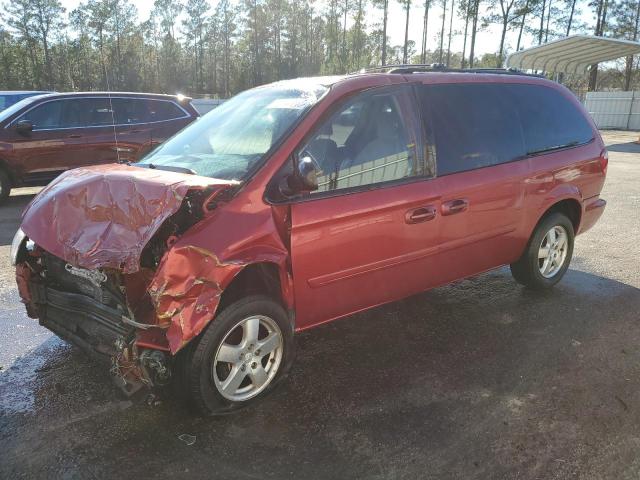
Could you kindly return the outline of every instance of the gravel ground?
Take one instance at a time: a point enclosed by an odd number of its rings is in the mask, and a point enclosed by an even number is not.
[[[609,176],[602,196],[610,203],[599,224],[577,240],[573,265],[564,280],[552,292],[532,293],[515,284],[506,268],[438,289],[300,334],[299,353],[290,378],[259,405],[228,417],[204,419],[191,416],[179,401],[166,394],[154,402],[124,399],[111,384],[107,371],[27,318],[19,301],[8,259],[10,240],[19,223],[19,213],[32,197],[34,190],[16,191],[7,207],[0,207],[0,391],[0,478],[162,478],[180,474],[198,478],[285,478],[636,479],[640,477],[640,145],[632,144],[638,133],[603,132],[610,151]]]

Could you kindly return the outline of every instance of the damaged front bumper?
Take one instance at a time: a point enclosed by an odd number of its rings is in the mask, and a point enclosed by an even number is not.
[[[150,332],[160,328],[136,322],[126,304],[115,288],[109,288],[91,277],[92,271],[77,269],[46,253],[42,253],[37,265],[42,268],[40,272],[35,271],[33,261],[18,263],[16,271],[20,295],[26,305],[29,316],[38,318],[40,324],[65,340],[79,347],[94,359],[108,365],[116,383],[128,396],[143,388],[165,385],[171,378],[171,358],[163,341],[163,332]],[[105,282],[114,282],[103,274]]]

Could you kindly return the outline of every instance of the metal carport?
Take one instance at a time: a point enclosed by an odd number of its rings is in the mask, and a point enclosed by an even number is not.
[[[585,73],[590,66],[603,62],[640,53],[640,42],[585,35],[574,35],[565,38],[549,42],[545,44],[526,49],[510,54],[506,61],[507,67],[525,70],[536,70],[546,72]]]

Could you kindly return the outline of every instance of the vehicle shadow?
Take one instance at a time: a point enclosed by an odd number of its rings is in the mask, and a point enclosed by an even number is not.
[[[628,142],[624,143],[619,143],[615,144],[607,145],[607,150],[611,152],[632,153],[640,153],[640,144],[633,142]]]
[[[34,189],[27,189],[27,193],[11,195],[0,207],[0,246],[9,245],[13,238],[15,233],[20,226],[22,213],[26,207],[35,196]]]
[[[0,374],[0,431],[12,433],[0,436],[0,448],[5,451],[4,476],[25,468],[17,452],[26,445],[39,456],[28,465],[30,474],[87,472],[99,478],[120,475],[166,476],[187,472],[193,477],[210,476],[288,478],[415,478],[428,471],[433,478],[461,478],[566,477],[580,464],[622,435],[633,435],[640,423],[639,397],[640,333],[640,288],[572,269],[554,290],[542,293],[526,290],[513,282],[505,268],[365,312],[298,335],[297,358],[289,378],[259,404],[220,418],[195,417],[176,397],[166,394],[149,402],[124,400],[110,383],[105,368],[86,359],[79,351],[50,339]],[[7,408],[5,392],[18,388],[30,395],[26,408]],[[179,439],[183,433],[195,437],[195,444],[190,445]],[[32,370],[26,382],[14,380],[25,377],[24,369]],[[610,461],[611,468],[626,463]]]

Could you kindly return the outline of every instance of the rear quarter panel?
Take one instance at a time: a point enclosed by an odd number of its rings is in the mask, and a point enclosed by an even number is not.
[[[581,207],[581,225],[576,233],[581,233],[592,225],[595,221],[589,225],[582,225],[588,205],[597,199],[604,185],[606,175],[602,168],[600,159],[605,147],[600,134],[593,120],[580,102],[567,88],[545,80],[545,85],[558,91],[570,101],[581,113],[591,126],[593,133],[592,141],[584,145],[530,157],[530,168],[531,174],[526,186],[526,194],[528,198],[528,211],[526,227],[530,234],[544,213],[557,202],[568,199],[573,199],[579,202]]]

